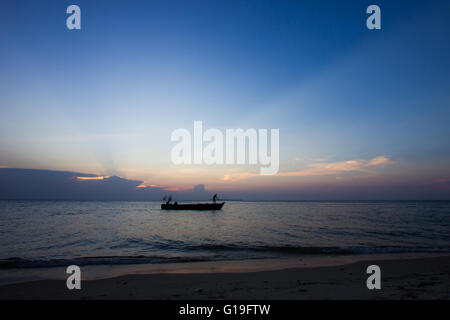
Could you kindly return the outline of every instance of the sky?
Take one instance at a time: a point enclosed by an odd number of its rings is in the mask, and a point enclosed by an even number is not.
[[[200,184],[229,197],[256,199],[450,199],[450,65],[450,1],[238,1],[234,0],[220,1],[18,1],[0,2],[0,167],[70,171],[139,181],[139,185],[156,187],[162,190],[189,190]],[[204,129],[251,128],[280,129],[280,163],[278,175],[260,176],[258,165],[174,165],[170,157],[174,143],[170,138],[174,129],[185,128],[192,131],[195,120],[202,120]],[[68,30],[66,8],[75,3],[81,8],[81,30]],[[381,30],[368,30],[366,8],[375,3],[381,8]]]

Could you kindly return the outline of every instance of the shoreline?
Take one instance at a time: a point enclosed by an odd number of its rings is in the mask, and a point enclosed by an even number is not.
[[[267,271],[275,271],[287,269],[298,268],[333,266],[338,266],[351,263],[369,260],[382,260],[424,258],[446,256],[450,256],[450,253],[422,253],[412,252],[410,253],[344,254],[336,255],[306,255],[280,258],[221,260],[186,262],[143,264],[119,264],[81,265],[82,273],[82,280],[97,280],[135,274],[165,274],[230,273],[241,273]],[[62,280],[67,278],[66,270],[66,266],[55,266],[53,267],[17,268],[3,269],[0,275],[0,286],[9,284],[45,280]]]
[[[195,267],[188,265],[175,267],[167,266],[120,266],[93,268],[93,266],[82,267],[83,273],[90,267],[92,272],[82,276],[82,290],[68,290],[65,285],[67,274],[56,280],[39,280],[0,285],[0,299],[291,299],[450,299],[450,254],[404,254],[372,255],[357,257],[335,257],[335,259],[303,259],[295,261],[287,259],[274,264],[266,261],[242,262],[217,262],[200,266],[196,263]],[[382,290],[368,290],[366,286],[366,267],[375,263],[381,267]],[[108,267],[110,272],[104,273]]]

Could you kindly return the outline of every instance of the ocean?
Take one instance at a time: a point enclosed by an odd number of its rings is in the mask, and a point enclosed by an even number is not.
[[[254,202],[228,201],[221,211],[162,211],[158,202],[114,202],[28,201],[0,201],[0,269],[35,268],[75,265],[110,265],[149,264],[289,258],[316,255],[353,255],[379,253],[450,253],[450,202],[437,201],[397,202],[372,201],[300,202]]]

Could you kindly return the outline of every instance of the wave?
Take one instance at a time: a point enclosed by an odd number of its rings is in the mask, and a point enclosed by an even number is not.
[[[29,268],[59,267],[73,265],[83,266],[90,265],[115,265],[138,264],[176,263],[208,261],[212,260],[212,258],[202,257],[172,257],[150,256],[101,256],[97,257],[86,257],[62,259],[51,259],[47,260],[41,259],[34,260],[15,257],[0,260],[0,269]]]
[[[222,252],[226,253],[239,251],[246,252],[273,252],[299,254],[359,254],[382,253],[396,253],[419,252],[434,252],[439,251],[446,252],[450,252],[450,246],[441,247],[437,246],[435,247],[389,246],[376,246],[376,247],[362,246],[299,246],[295,244],[281,245],[266,245],[262,243],[244,243],[240,242],[230,243],[216,243],[206,240],[202,243],[188,242],[166,239],[159,237],[156,239],[147,240],[135,238],[129,238],[125,241],[110,247],[110,249],[139,248],[144,248],[148,250],[155,250],[165,252],[181,252],[185,253],[194,252]]]
[[[33,268],[64,267],[71,265],[85,266],[88,265],[119,265],[142,264],[180,263],[233,260],[252,259],[271,258],[283,256],[284,258],[286,254],[299,255],[347,255],[370,254],[411,253],[450,253],[450,247],[395,247],[391,246],[371,247],[307,247],[285,246],[260,246],[252,247],[248,246],[206,244],[195,246],[191,245],[183,247],[187,251],[193,250],[204,251],[208,251],[213,254],[201,256],[185,256],[169,257],[153,255],[149,256],[140,255],[134,256],[102,256],[82,257],[62,259],[27,259],[15,257],[0,259],[0,269]],[[216,254],[219,252],[223,254]]]
[[[406,247],[396,246],[360,247],[309,247],[289,245],[285,246],[246,246],[232,245],[210,244],[203,244],[201,245],[187,245],[183,246],[183,250],[190,250],[194,251],[198,250],[215,251],[236,251],[285,253],[300,254],[363,254],[386,253],[412,253],[441,252],[443,253],[450,252],[450,247]]]

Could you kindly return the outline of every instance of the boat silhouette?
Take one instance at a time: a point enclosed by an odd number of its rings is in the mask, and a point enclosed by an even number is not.
[[[172,199],[171,195],[168,198],[166,202],[166,203],[161,204],[161,209],[164,210],[221,210],[225,202],[216,202],[217,198],[217,194],[216,193],[213,197],[213,202],[211,203],[198,203],[178,204],[177,202],[171,203]],[[164,197],[164,200],[166,200],[166,197]]]
[[[161,209],[166,210],[221,210],[225,202],[220,202],[222,203],[216,202],[218,203],[201,203],[185,204],[171,203],[167,203],[161,204]]]

